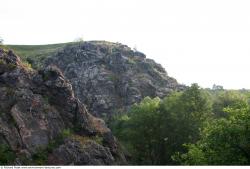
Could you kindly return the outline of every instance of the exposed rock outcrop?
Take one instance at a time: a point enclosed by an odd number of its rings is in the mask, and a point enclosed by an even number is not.
[[[19,57],[15,55],[12,51],[8,51],[0,48],[0,148],[7,147],[4,151],[11,156],[5,157],[0,157],[0,163],[26,165],[32,164],[61,165],[100,165],[125,164],[126,162],[122,152],[120,151],[116,141],[111,132],[105,125],[104,121],[89,114],[85,107],[74,95],[71,84],[64,77],[61,71],[56,66],[50,66],[38,72],[31,69],[21,62]]]
[[[152,59],[147,59],[143,53],[131,50],[129,47],[118,43],[113,43],[102,41],[93,41],[89,42],[84,42],[77,44],[69,45],[52,56],[44,63],[47,65],[55,65],[59,67],[67,78],[69,79],[78,98],[87,106],[91,113],[98,116],[107,117],[115,113],[121,112],[125,110],[134,103],[138,102],[147,96],[156,97],[164,97],[172,91],[175,90],[181,90],[185,87],[178,84],[176,80],[168,76],[166,71],[161,65],[156,63]]]

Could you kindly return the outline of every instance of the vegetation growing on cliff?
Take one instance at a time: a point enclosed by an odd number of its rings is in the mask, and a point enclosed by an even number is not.
[[[15,155],[13,151],[11,149],[7,144],[0,144],[0,165],[6,165],[12,163],[15,159]]]

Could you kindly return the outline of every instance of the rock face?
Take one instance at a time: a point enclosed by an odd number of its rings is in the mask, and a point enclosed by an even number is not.
[[[164,97],[172,91],[175,90],[181,90],[185,87],[178,84],[176,80],[168,76],[167,73],[161,65],[156,63],[152,59],[147,59],[145,55],[137,51],[133,51],[127,46],[121,44],[102,41],[93,41],[89,42],[83,42],[76,45],[70,45],[61,50],[45,61],[45,65],[55,65],[59,67],[67,78],[69,79],[78,98],[87,106],[88,110],[95,115],[103,117],[108,117],[113,114],[121,112],[125,110],[134,103],[138,102],[147,96],[156,97]]]
[[[71,84],[64,77],[61,71],[56,66],[49,66],[44,69],[37,72],[31,69],[21,62],[19,58],[12,51],[8,51],[0,48],[0,164],[37,165],[35,164],[54,165],[104,165],[125,164],[126,162],[122,152],[120,151],[116,140],[112,135],[111,131],[105,125],[104,121],[89,114],[85,107],[74,95]]]

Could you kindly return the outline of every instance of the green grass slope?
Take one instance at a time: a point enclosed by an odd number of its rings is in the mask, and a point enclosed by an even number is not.
[[[54,44],[42,45],[5,45],[6,48],[14,50],[17,55],[21,57],[24,62],[27,62],[31,64],[33,68],[39,68],[44,59],[50,56],[54,53],[68,45],[76,43],[77,42],[69,42],[67,43]]]

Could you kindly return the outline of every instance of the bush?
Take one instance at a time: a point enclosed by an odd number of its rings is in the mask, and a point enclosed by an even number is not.
[[[10,148],[7,144],[0,144],[0,165],[7,165],[12,163],[15,159],[15,154]]]
[[[60,135],[56,138],[55,139],[50,141],[47,147],[43,148],[44,147],[39,148],[35,154],[34,154],[32,158],[33,158],[33,163],[37,165],[45,165],[47,162],[49,153],[52,153],[54,149],[58,147],[62,144],[63,144],[64,139],[71,136],[72,134],[71,130],[69,129],[64,129]]]
[[[32,65],[31,64],[27,62],[23,62],[22,64],[24,68],[28,69],[32,69]]]
[[[47,163],[48,159],[48,153],[47,149],[45,149],[41,148],[37,150],[37,154],[36,152],[32,157],[33,161],[35,165],[45,165]]]

